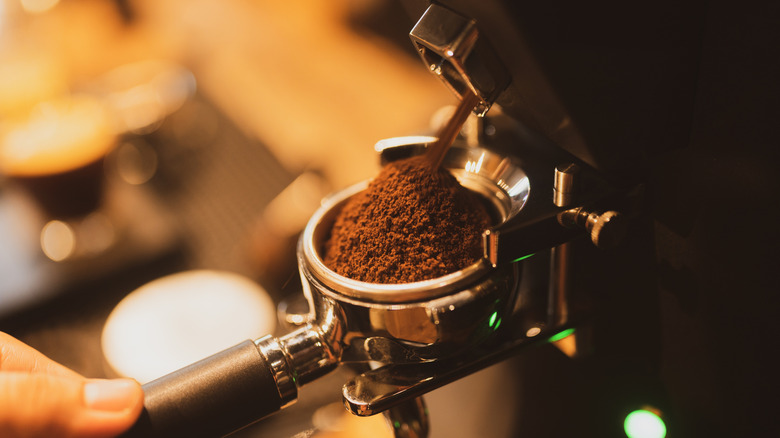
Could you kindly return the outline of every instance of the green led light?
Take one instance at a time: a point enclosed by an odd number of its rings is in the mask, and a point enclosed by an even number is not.
[[[498,312],[496,311],[492,313],[489,320],[489,326],[492,327],[493,327],[495,323],[498,316]]]
[[[555,342],[560,340],[574,333],[574,328],[570,328],[556,334],[549,338],[549,342]]]
[[[532,253],[518,258],[514,260],[513,261],[512,263],[518,262],[529,258],[535,255],[535,253]]]
[[[634,411],[627,415],[624,421],[624,429],[628,438],[664,438],[667,432],[665,423],[658,415],[648,410],[641,409]]]

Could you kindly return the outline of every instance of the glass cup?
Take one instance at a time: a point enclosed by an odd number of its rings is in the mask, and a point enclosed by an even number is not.
[[[116,134],[109,114],[101,103],[93,97],[74,95],[40,103],[25,116],[5,122],[0,129],[0,172],[5,175],[7,182],[27,193],[39,206],[44,220],[50,224],[55,221],[71,229],[71,234],[87,218],[102,205],[105,189],[103,161],[116,144]],[[49,233],[42,233],[42,244],[46,253],[44,237],[51,235],[51,229],[44,226]]]

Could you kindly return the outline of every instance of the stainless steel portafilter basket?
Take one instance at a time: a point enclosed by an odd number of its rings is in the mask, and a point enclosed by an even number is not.
[[[221,436],[279,410],[295,401],[299,387],[329,372],[342,363],[379,375],[384,367],[412,367],[451,361],[492,338],[514,308],[520,277],[519,264],[494,265],[484,258],[458,271],[435,279],[406,284],[376,284],[357,281],[337,274],[323,263],[321,249],[340,208],[350,197],[366,188],[367,181],[328,196],[309,221],[299,241],[297,255],[304,294],[309,305],[308,315],[297,330],[280,337],[267,336],[257,340],[245,342],[145,385],[145,410],[129,436]],[[479,194],[496,213],[497,225],[508,221],[522,210],[531,189],[526,174],[508,157],[502,157],[484,148],[456,145],[449,151],[442,164],[454,174],[463,186]],[[410,400],[391,382],[384,392],[380,381],[378,386],[364,385],[352,380],[343,387],[346,408],[359,415],[371,415]],[[392,146],[379,151],[385,161],[418,154],[425,150],[426,143],[417,139],[395,139]]]

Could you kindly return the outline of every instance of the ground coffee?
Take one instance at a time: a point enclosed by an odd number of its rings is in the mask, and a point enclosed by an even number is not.
[[[324,244],[324,263],[338,274],[357,280],[374,283],[406,283],[436,278],[463,268],[477,261],[482,255],[481,233],[490,226],[490,215],[478,196],[461,186],[449,171],[431,165],[424,155],[388,163],[366,189],[350,198],[338,214],[329,237]]]

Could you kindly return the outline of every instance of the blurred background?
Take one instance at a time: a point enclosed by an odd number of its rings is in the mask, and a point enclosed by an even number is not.
[[[352,0],[279,2],[264,1],[34,0],[1,0],[0,9],[0,328],[88,377],[111,377],[172,360],[164,349],[151,357],[135,357],[130,344],[166,340],[202,357],[243,339],[289,330],[277,317],[275,306],[300,293],[294,250],[296,237],[324,194],[375,175],[379,163],[372,145],[382,138],[431,132],[435,111],[455,102],[454,96],[422,67],[407,38],[413,23],[397,2]],[[434,436],[478,436],[480,429],[498,437],[510,435],[513,398],[499,365],[431,395]],[[239,434],[243,436],[381,436],[381,417],[360,421],[346,416],[340,401],[341,371],[303,389],[295,406]],[[122,300],[149,282],[181,272],[204,273],[220,287],[200,293],[186,279],[161,286],[132,306],[117,307]],[[508,420],[497,423],[451,404],[453,390]],[[169,321],[165,328],[149,322],[152,309]],[[249,298],[236,291],[249,279]],[[459,415],[463,424],[446,424],[451,415]]]

